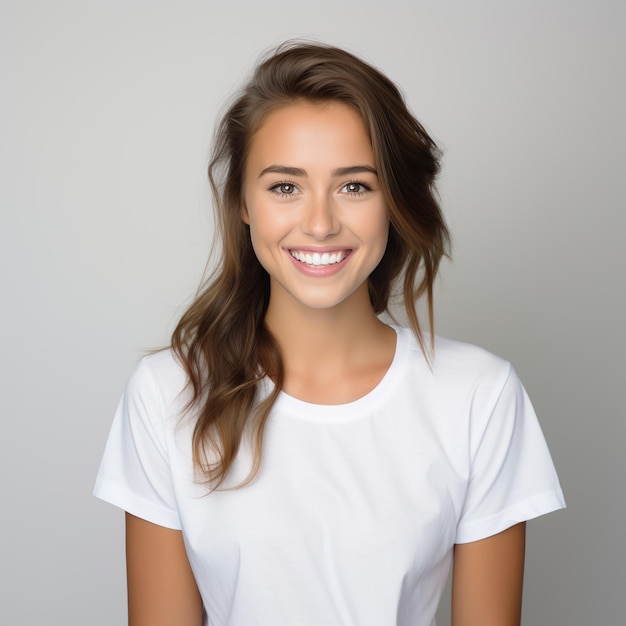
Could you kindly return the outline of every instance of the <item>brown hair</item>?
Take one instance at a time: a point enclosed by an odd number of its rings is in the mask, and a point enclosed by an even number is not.
[[[189,407],[194,409],[193,459],[200,476],[214,488],[221,486],[238,452],[244,435],[249,434],[254,446],[253,461],[249,476],[240,486],[252,481],[260,465],[264,425],[283,382],[283,365],[278,346],[263,322],[269,299],[269,277],[254,254],[247,225],[241,219],[244,168],[251,137],[271,111],[300,99],[315,102],[338,101],[353,107],[361,116],[371,139],[378,175],[390,219],[390,232],[384,257],[369,278],[369,295],[376,314],[387,311],[393,286],[403,278],[403,296],[408,319],[427,357],[430,348],[425,344],[416,310],[416,301],[424,294],[427,299],[431,336],[433,331],[433,283],[442,257],[448,253],[449,235],[434,193],[434,180],[439,168],[439,150],[421,125],[408,110],[397,87],[379,71],[342,49],[316,43],[286,42],[257,66],[252,77],[227,110],[217,128],[209,175],[215,201],[221,254],[219,263],[173,333],[172,348],[187,372],[192,393]],[[273,391],[259,403],[258,384],[267,375],[275,382]]]

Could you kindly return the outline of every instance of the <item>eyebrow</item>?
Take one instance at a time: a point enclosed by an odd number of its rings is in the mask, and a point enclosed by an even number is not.
[[[307,173],[304,169],[279,165],[272,165],[262,170],[259,176],[259,178],[266,174],[272,173],[276,173],[290,176],[307,177]],[[347,167],[337,168],[331,171],[331,176],[335,177],[367,172],[377,175],[376,169],[368,165],[356,165]]]

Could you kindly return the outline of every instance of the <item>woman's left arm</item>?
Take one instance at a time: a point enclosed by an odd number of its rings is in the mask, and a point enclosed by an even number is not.
[[[455,545],[452,587],[452,626],[519,626],[521,622],[521,609],[525,548],[525,523],[520,523],[498,534],[479,541]]]

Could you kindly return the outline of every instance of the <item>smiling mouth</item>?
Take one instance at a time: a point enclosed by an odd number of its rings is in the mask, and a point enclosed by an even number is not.
[[[298,261],[312,267],[318,267],[332,265],[339,263],[345,259],[351,252],[351,250],[339,250],[335,252],[314,253],[296,250],[288,250],[291,256]]]

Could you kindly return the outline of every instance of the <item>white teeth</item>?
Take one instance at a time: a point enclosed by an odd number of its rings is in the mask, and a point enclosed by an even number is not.
[[[312,266],[323,266],[340,262],[345,258],[342,251],[330,254],[326,252],[321,254],[319,253],[306,253],[295,250],[290,250],[290,254],[299,261]]]

